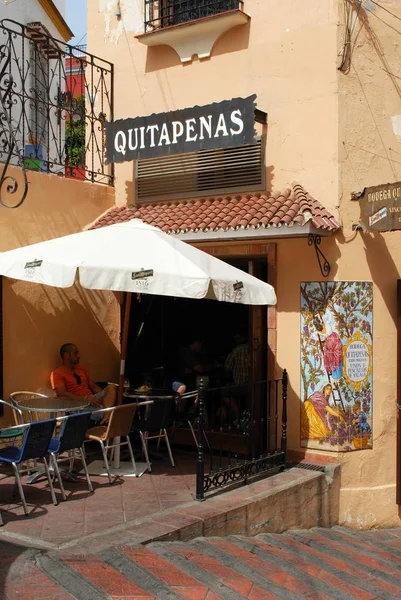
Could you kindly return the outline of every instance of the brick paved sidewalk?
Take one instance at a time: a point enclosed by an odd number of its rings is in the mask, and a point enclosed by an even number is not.
[[[372,600],[377,599],[398,600],[401,596],[401,529],[356,532],[339,527],[330,529],[292,530],[284,534],[262,534],[255,537],[231,536],[224,538],[199,538],[190,542],[155,542],[145,546],[119,546],[85,555],[49,552],[44,550],[28,549],[0,541],[0,597],[10,600],[36,599],[69,600],[127,600],[152,599],[169,600],[190,599],[197,600],[284,599],[297,600],[303,598],[314,600],[334,599],[343,600],[361,599]]]

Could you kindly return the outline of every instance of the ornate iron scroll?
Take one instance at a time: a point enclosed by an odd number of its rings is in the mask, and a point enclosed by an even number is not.
[[[21,189],[13,178],[5,174],[8,168],[14,166],[22,168],[25,186],[17,202],[9,202],[2,196],[1,203],[6,206],[19,206],[25,197],[27,184],[25,170],[30,170],[109,185],[113,185],[114,174],[113,165],[105,166],[105,122],[113,120],[113,64],[86,52],[86,48],[67,46],[63,42],[52,37],[42,23],[35,22],[24,25],[9,19],[2,19],[0,23],[0,160],[4,165],[1,181],[2,190],[14,195]]]
[[[14,84],[13,76],[10,71],[11,56],[10,49],[6,44],[0,46],[0,149],[0,154],[6,154],[6,159],[0,175],[0,204],[7,208],[18,208],[24,201],[28,191],[28,183],[22,154],[18,145],[17,139],[15,135],[11,115],[12,101],[12,92]],[[7,173],[12,155],[17,156],[17,164],[21,167],[24,185],[22,191],[19,188],[17,179]],[[9,198],[15,201],[10,203],[6,200]]]
[[[324,277],[328,277],[330,273],[331,269],[330,264],[322,252],[319,247],[321,242],[321,236],[314,234],[308,234],[308,246],[314,246],[319,266],[321,273]]]

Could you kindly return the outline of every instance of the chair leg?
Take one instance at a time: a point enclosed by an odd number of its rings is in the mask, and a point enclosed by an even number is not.
[[[147,445],[144,437],[142,431],[139,431],[140,434],[142,446],[145,457],[145,459],[147,463],[149,472],[151,472],[151,464],[149,460],[148,450],[147,449]]]
[[[197,447],[198,447],[198,441],[196,437],[195,432],[193,428],[193,426],[190,420],[188,420],[188,424],[190,428],[193,438]],[[204,437],[204,440],[206,443],[210,451],[211,449],[210,444],[207,436],[205,432],[203,433]]]
[[[26,502],[20,477],[20,475],[18,467],[15,463],[12,463],[13,468],[14,470],[15,478],[19,492],[24,511],[25,515],[28,516],[28,511]]]
[[[197,447],[198,447],[198,441],[195,434],[192,424],[190,420],[187,421],[187,422],[191,431],[192,435],[193,438]]]
[[[101,440],[99,440],[101,446],[103,457],[105,464],[106,470],[108,475],[109,483],[112,484],[113,484],[114,481],[111,476],[109,464],[107,456],[107,450],[105,447],[105,446]]]
[[[46,457],[43,457],[43,460],[46,472],[47,478],[49,483],[50,491],[52,499],[54,505],[57,506],[58,503],[54,490],[51,475],[49,469],[49,468]],[[61,476],[60,478],[60,484],[61,482]]]
[[[54,480],[55,482],[56,476],[59,482],[59,484],[62,500],[65,501],[66,500],[66,496],[64,487],[59,467],[57,460],[57,456],[53,453],[50,453],[51,459],[53,463],[54,471],[55,475]]]
[[[82,462],[87,481],[88,485],[89,492],[93,492],[93,487],[90,479],[89,472],[87,466],[84,449],[83,446],[79,449],[80,453]]]
[[[4,525],[4,523],[2,519],[1,510],[0,512],[0,527]]]
[[[132,447],[129,436],[126,436],[126,439],[130,456],[134,471],[134,475],[136,478],[137,474],[136,465],[134,456],[133,452]]]
[[[160,429],[159,434],[157,445],[157,453],[159,450],[161,438],[163,434],[163,429]]]
[[[164,433],[164,435],[168,451],[171,463],[172,466],[175,467],[175,463],[173,457],[170,445],[169,440],[166,429],[163,429]]]

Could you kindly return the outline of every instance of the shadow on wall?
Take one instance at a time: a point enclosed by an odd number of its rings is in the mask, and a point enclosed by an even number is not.
[[[250,27],[249,21],[246,25],[242,25],[235,27],[224,34],[217,40],[213,47],[209,58],[200,59],[200,62],[205,62],[213,59],[213,57],[240,51],[247,49],[249,45]],[[146,73],[178,66],[181,65],[185,67],[191,65],[191,62],[185,64],[181,62],[180,58],[174,49],[171,46],[164,45],[148,47],[145,70]],[[198,62],[198,56],[193,59]],[[235,78],[235,70],[233,75]],[[170,97],[174,97],[173,93]]]
[[[49,376],[52,370],[60,364],[59,349],[62,344],[68,342],[76,343],[80,350],[82,363],[88,368],[94,379],[117,381],[119,358],[119,303],[112,292],[85,290],[78,285],[68,289],[62,289],[19,282],[5,279],[3,287],[3,306],[4,380],[5,397],[12,391],[24,389],[35,391],[48,392],[50,388]]]
[[[339,245],[339,238],[342,234],[337,233],[336,236],[325,237],[321,236],[321,242],[318,247],[330,265],[330,272],[329,277],[324,277],[321,273],[316,252],[313,245],[308,245],[308,238],[290,239],[283,241],[278,248],[279,258],[278,262],[280,271],[284,275],[277,287],[278,295],[278,309],[280,313],[292,313],[299,314],[300,310],[300,283],[303,281],[316,281],[329,282],[335,279],[338,269],[337,263],[341,255],[341,251]],[[320,257],[322,264],[324,259]]]
[[[365,233],[360,233],[364,246],[366,258],[370,271],[372,280],[379,290],[385,303],[389,313],[395,325],[397,320],[397,309],[396,305],[397,297],[397,279],[401,277],[399,271],[388,248],[385,237],[380,233]]]

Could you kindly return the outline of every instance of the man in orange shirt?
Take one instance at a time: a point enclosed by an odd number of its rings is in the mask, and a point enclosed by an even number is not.
[[[60,349],[60,355],[63,364],[51,373],[51,385],[59,397],[66,397],[74,399],[81,399],[83,396],[88,401],[89,405],[87,409],[92,412],[109,407],[114,406],[116,399],[116,389],[114,385],[109,385],[103,390],[93,382],[87,369],[80,364],[80,354],[76,345],[72,343],[65,343]],[[106,414],[103,420],[107,420],[107,414]]]

